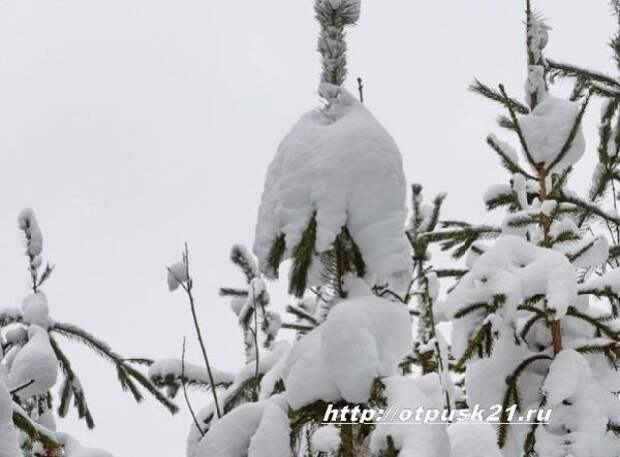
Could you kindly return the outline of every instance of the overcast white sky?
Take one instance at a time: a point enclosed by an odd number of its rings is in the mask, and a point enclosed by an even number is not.
[[[240,284],[242,278],[227,260],[231,244],[251,242],[264,174],[280,139],[303,112],[315,106],[319,64],[311,0],[175,0],[0,0],[0,306],[17,306],[29,289],[16,218],[21,207],[33,206],[44,231],[46,257],[58,266],[46,289],[55,319],[82,325],[128,356],[179,357],[183,334],[190,337],[189,359],[200,360],[183,296],[166,292],[164,266],[177,259],[184,241],[189,241],[202,319],[211,356],[218,368],[234,370],[242,360],[242,338],[226,301],[217,297],[217,286]],[[355,89],[354,77],[365,77],[367,104],[400,145],[408,180],[424,183],[429,192],[448,191],[445,216],[480,221],[494,218],[484,214],[481,196],[487,186],[507,179],[483,140],[493,130],[498,108],[465,90],[475,75],[488,83],[504,82],[510,93],[521,97],[524,75],[523,0],[363,0],[360,24],[350,35],[350,88]],[[185,412],[173,418],[151,399],[138,407],[121,391],[112,367],[81,347],[66,343],[76,370],[81,377],[98,427],[91,433],[72,416],[58,425],[87,444],[106,448],[117,456],[182,456],[190,420]],[[533,0],[554,28],[547,55],[615,73],[606,43],[616,28],[606,0]],[[588,116],[589,155],[573,187],[584,188],[594,159],[596,103]],[[195,396],[196,408],[208,400],[208,396]],[[275,293],[282,305],[286,297]]]

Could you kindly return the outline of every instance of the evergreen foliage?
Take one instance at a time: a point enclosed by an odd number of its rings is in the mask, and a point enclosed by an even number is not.
[[[49,264],[42,268],[42,258],[43,240],[40,228],[33,211],[27,208],[19,216],[19,227],[23,233],[29,274],[31,282],[31,294],[25,299],[21,308],[7,308],[0,310],[0,357],[3,365],[0,369],[0,382],[6,382],[2,377],[2,368],[6,369],[9,383],[26,373],[34,378],[25,380],[23,387],[12,386],[15,405],[13,420],[16,427],[27,437],[22,444],[23,452],[27,454],[42,446],[47,456],[61,455],[63,443],[56,438],[55,430],[48,430],[45,417],[53,414],[53,398],[50,390],[54,385],[55,375],[44,367],[57,364],[63,377],[59,391],[59,402],[56,412],[59,417],[66,417],[72,403],[81,421],[83,419],[89,429],[95,428],[95,422],[87,401],[85,390],[70,360],[57,341],[58,336],[81,343],[114,365],[122,389],[130,392],[138,403],[144,399],[141,387],[173,414],[179,410],[143,373],[131,366],[130,362],[112,350],[108,344],[76,325],[54,321],[51,317],[46,298],[41,289],[53,272],[53,267]],[[52,359],[41,359],[42,349],[51,348],[46,356]],[[36,341],[32,337],[40,332],[42,339]]]

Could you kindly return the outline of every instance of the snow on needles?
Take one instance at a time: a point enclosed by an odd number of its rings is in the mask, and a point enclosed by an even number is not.
[[[565,255],[559,252],[536,246],[519,237],[511,235],[503,235],[485,253],[476,259],[470,271],[447,298],[445,311],[452,316],[465,306],[480,302],[489,302],[494,296],[503,295],[507,298],[504,308],[504,318],[509,320],[513,317],[517,304],[524,299],[539,294],[547,295],[548,307],[555,310],[555,318],[559,319],[564,316],[569,306],[577,302],[577,278],[573,267]]]
[[[41,231],[34,212],[31,208],[26,208],[19,213],[18,220],[19,228],[24,232],[26,239],[26,255],[33,258],[37,258],[41,254],[43,246],[43,240]]]
[[[497,439],[495,431],[491,424],[454,423],[447,428],[450,440],[451,448],[451,455],[461,457],[503,457],[496,443]]]
[[[22,303],[23,321],[27,324],[36,325],[47,330],[53,322],[50,316],[50,311],[46,296],[43,292],[37,292],[27,296]]]
[[[346,90],[329,84],[321,84],[320,93],[327,103],[323,109],[310,111],[301,118],[280,144],[276,155],[268,170],[257,222],[254,251],[259,260],[261,270],[269,276],[274,276],[268,265],[268,258],[274,240],[281,234],[285,236],[286,258],[298,243],[311,218],[316,214],[317,232],[316,247],[318,252],[328,251],[344,225],[348,228],[352,237],[359,247],[367,267],[369,280],[376,283],[390,283],[396,278],[410,277],[410,250],[404,234],[406,185],[400,152],[393,139],[368,110]]]
[[[264,434],[272,431],[279,435],[275,440],[281,441],[284,427],[281,416],[270,407],[281,409],[283,415],[286,406],[283,394],[273,395],[268,399],[256,402],[243,404],[235,408],[218,420],[214,422],[206,435],[198,445],[197,456],[242,457],[265,457],[269,455],[263,452],[274,448],[266,449],[265,438]],[[274,457],[289,457],[281,452],[273,454]],[[253,447],[256,454],[254,455],[248,453],[253,441]]]
[[[148,370],[148,377],[153,380],[163,380],[167,378],[171,378],[180,380],[184,371],[184,377],[191,382],[198,382],[205,385],[209,385],[210,381],[205,367],[182,361],[178,359],[159,359],[152,364]],[[212,368],[212,373],[215,385],[226,384],[232,384],[235,378],[233,374]]]
[[[373,432],[370,441],[370,448],[374,455],[379,455],[381,450],[385,449],[388,435],[392,437],[395,445],[399,452],[399,457],[443,457],[449,455],[449,442],[445,424],[437,423],[421,423],[413,425],[386,423],[379,424]],[[434,372],[417,379],[395,376],[381,379],[385,386],[385,393],[389,407],[406,408],[413,411],[420,407],[427,409],[440,409],[443,402],[439,378]]]
[[[10,394],[1,376],[0,379],[0,457],[21,457],[22,453],[18,444],[18,435],[13,423],[13,403],[10,397]]]
[[[574,350],[564,350],[557,355],[551,365],[548,375],[543,384],[543,391],[546,396],[548,406],[553,410],[549,425],[540,429],[537,434],[535,449],[538,455],[558,455],[558,449],[565,455],[572,455],[576,457],[608,457],[617,456],[617,447],[614,443],[614,439],[608,431],[608,422],[617,420],[620,403],[617,396],[605,388],[595,379],[588,363],[583,355]],[[566,435],[557,433],[558,430],[569,430]]]
[[[250,442],[248,453],[248,457],[292,457],[290,445],[290,430],[289,419],[287,413],[279,407],[274,405],[267,406],[257,429]]]
[[[392,302],[372,296],[366,296],[342,301],[333,308],[324,323],[303,337],[294,347],[288,360],[288,373],[285,379],[289,404],[294,410],[318,400],[335,401],[342,399],[352,403],[361,403],[367,400],[374,380],[378,377],[396,375],[399,361],[407,355],[411,347],[411,325],[407,308],[399,303]]]
[[[20,398],[26,399],[36,395],[44,394],[54,386],[56,382],[58,374],[58,363],[54,352],[51,346],[47,332],[37,325],[31,325],[28,330],[28,341],[24,346],[17,354],[10,368],[8,376],[8,386],[12,389],[23,386],[32,381],[34,382],[17,393]]]
[[[531,113],[520,118],[519,123],[531,156],[535,163],[543,163],[548,166],[557,159],[570,135],[581,108],[579,103],[572,102],[550,96],[546,96]],[[571,146],[560,161],[553,167],[554,171],[560,171],[576,163],[583,155],[585,151],[585,139],[581,127],[579,127]]]
[[[318,428],[313,434],[311,440],[312,446],[316,451],[325,453],[336,452],[341,444],[340,432],[339,429],[332,425],[326,425]]]

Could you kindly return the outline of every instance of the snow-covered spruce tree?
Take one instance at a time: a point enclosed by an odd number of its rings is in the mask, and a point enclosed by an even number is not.
[[[404,456],[441,457],[450,455],[450,444],[445,424],[402,427],[386,424],[322,424],[329,402],[359,415],[362,406],[441,408],[451,402],[445,345],[434,329],[433,308],[437,296],[438,276],[460,276],[462,272],[454,270],[433,271],[429,263],[428,244],[422,235],[434,232],[443,195],[438,197],[430,208],[422,203],[419,186],[414,188],[414,215],[410,227],[406,227],[406,187],[400,152],[391,137],[364,105],[342,87],[346,71],[344,28],[358,20],[359,0],[316,0],[315,9],[321,28],[318,47],[324,62],[319,92],[324,107],[306,113],[284,138],[268,171],[257,223],[254,250],[257,261],[243,248],[234,247],[231,258],[245,274],[246,287],[221,289],[222,294],[231,297],[232,307],[239,319],[246,349],[246,364],[235,376],[216,372],[210,381],[204,369],[183,371],[184,361],[156,361],[151,367],[152,378],[169,387],[172,394],[186,385],[202,385],[212,390],[213,401],[197,414],[188,439],[188,457],[323,457]],[[297,331],[293,343],[277,338],[280,319],[271,311],[263,277],[277,279],[282,262],[289,260],[288,289],[296,301],[286,308],[295,321],[282,323],[281,328]],[[409,300],[420,296],[413,313],[423,316],[420,336],[414,349]],[[181,284],[191,281],[191,276],[182,267],[175,276]],[[423,364],[418,378],[409,373],[411,363]],[[216,413],[219,402],[223,414]]]
[[[446,194],[440,194],[434,198],[433,205],[424,204],[422,197],[422,185],[414,184],[411,189],[412,195],[412,215],[406,234],[411,246],[413,254],[413,277],[406,293],[403,297],[403,301],[408,304],[413,296],[416,300],[416,306],[412,311],[417,317],[417,322],[414,341],[413,362],[419,365],[423,374],[437,373],[440,378],[445,401],[443,406],[449,410],[455,406],[455,396],[453,390],[453,381],[450,374],[450,357],[448,345],[437,328],[436,309],[440,291],[440,278],[458,278],[464,274],[464,270],[456,269],[437,269],[430,263],[431,255],[429,247],[428,236],[436,231],[439,221],[441,207]]]
[[[138,386],[142,386],[171,412],[176,412],[177,408],[148,379],[102,341],[75,325],[56,321],[52,318],[47,300],[42,288],[53,272],[53,268],[48,264],[42,268],[43,237],[37,220],[32,209],[25,209],[19,214],[18,222],[25,239],[25,252],[28,262],[31,292],[24,300],[20,308],[0,308],[0,457],[14,457],[15,441],[20,447],[19,455],[49,457],[55,456],[90,455],[108,456],[102,451],[91,450],[91,454],[79,454],[86,450],[70,436],[56,432],[53,397],[51,391],[61,375],[57,415],[65,418],[72,402],[80,418],[84,420],[89,428],[94,428],[94,420],[87,403],[84,389],[69,359],[57,341],[58,336],[76,341],[86,345],[115,366],[123,390],[129,390],[138,402],[143,398]]]
[[[592,210],[603,209],[617,213],[618,190],[617,185],[620,180],[620,83],[617,78],[571,64],[562,63],[548,58],[548,72],[553,77],[574,78],[575,84],[571,99],[575,100],[582,99],[588,92],[604,99],[599,127],[598,163],[593,173],[592,184],[589,191],[588,200],[595,205]],[[609,44],[617,67],[620,72],[620,2],[616,0],[610,2],[618,22],[619,31],[614,35]],[[620,245],[620,232],[614,224],[607,222],[607,231],[613,244],[612,253],[616,256],[620,255],[615,246]],[[619,260],[615,259],[615,266],[620,266]]]
[[[600,206],[599,200],[617,177],[610,167],[615,160],[607,148],[613,135],[609,123],[616,109],[607,104],[603,111],[602,144],[592,189],[588,198],[581,198],[569,188],[568,181],[574,166],[586,152],[581,123],[592,92],[592,81],[578,78],[573,102],[549,94],[549,74],[553,65],[543,54],[548,38],[549,27],[532,10],[528,0],[526,25],[528,73],[525,104],[508,96],[502,85],[497,91],[477,81],[472,89],[505,106],[509,116],[500,118],[500,125],[515,137],[521,153],[508,143],[489,135],[487,142],[510,174],[510,185],[495,185],[483,195],[488,209],[504,208],[508,211],[500,227],[478,227],[463,223],[450,223],[443,233],[438,232],[429,237],[447,249],[456,248],[456,256],[465,254],[468,271],[447,298],[443,312],[453,319],[452,349],[459,369],[466,370],[465,381],[468,402],[486,407],[502,404],[501,423],[509,422],[511,411],[523,413],[531,408],[549,408],[553,411],[547,424],[540,416],[529,418],[530,425],[499,425],[497,432],[498,443],[505,456],[618,456],[620,442],[617,438],[620,404],[616,394],[619,389],[619,338],[617,321],[620,286],[620,272],[617,268],[617,246],[610,249],[606,231],[616,243],[620,219]],[[494,242],[482,240],[497,237]]]

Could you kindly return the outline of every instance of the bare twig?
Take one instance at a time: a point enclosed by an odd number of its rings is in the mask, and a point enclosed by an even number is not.
[[[183,254],[183,262],[185,266],[187,279],[186,283],[179,281],[187,295],[190,304],[190,308],[197,336],[202,353],[211,386],[211,390],[213,395],[215,407],[218,418],[222,417],[216,390],[216,386],[207,354],[195,308],[195,302],[192,291],[193,285],[193,281],[189,273],[189,261],[188,246],[185,242],[185,250]]]
[[[34,384],[35,380],[33,379],[22,385],[17,387],[14,389],[10,391],[10,395],[12,396],[25,389],[31,385]]]
[[[254,330],[252,331],[254,339],[255,368],[254,398],[255,401],[258,401],[259,395],[258,391],[260,366],[258,338],[258,311],[256,305],[256,296],[255,287],[253,282],[251,286],[252,288],[253,311],[254,317]]]
[[[359,97],[361,103],[364,103],[364,88],[363,81],[361,77],[358,77],[357,80],[358,85]]]
[[[194,411],[191,405],[187,391],[186,384],[185,365],[186,341],[183,337],[182,351],[181,364],[181,382],[185,400],[191,415],[196,427],[203,437],[205,436],[205,433],[200,426]]]

